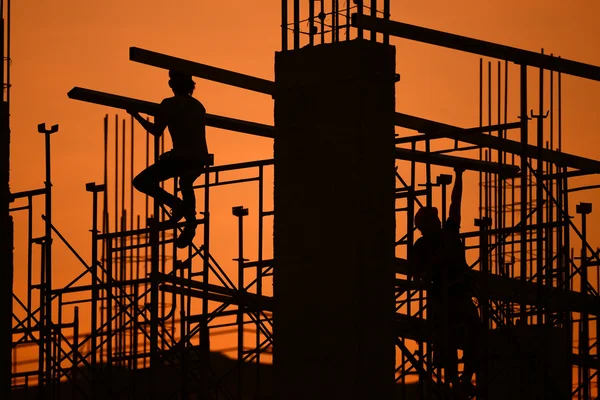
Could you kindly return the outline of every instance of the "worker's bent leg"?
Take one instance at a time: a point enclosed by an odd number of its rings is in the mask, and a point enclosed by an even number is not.
[[[132,182],[134,187],[139,191],[152,197],[160,204],[164,204],[170,207],[175,207],[177,198],[160,187],[159,183],[175,176],[175,166],[169,159],[160,159],[156,164],[150,166],[137,175]]]
[[[193,184],[200,174],[201,173],[188,173],[190,174],[185,174],[180,177],[180,190],[182,194],[183,203],[184,211],[183,209],[184,216],[187,220],[191,220],[195,218],[196,212],[196,201],[195,194],[193,188]]]

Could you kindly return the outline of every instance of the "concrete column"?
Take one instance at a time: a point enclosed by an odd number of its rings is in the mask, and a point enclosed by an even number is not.
[[[394,170],[395,50],[392,46],[361,40],[357,40],[277,53],[276,58],[275,137],[275,189],[274,252],[275,258],[274,295],[274,341],[275,398],[279,400],[310,399],[392,399],[394,395],[394,251],[395,229],[394,200]]]

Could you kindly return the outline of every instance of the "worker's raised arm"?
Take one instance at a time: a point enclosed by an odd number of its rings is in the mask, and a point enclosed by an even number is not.
[[[462,179],[463,169],[456,168],[455,173],[456,177],[451,196],[451,202],[449,210],[449,220],[451,220],[455,223],[457,227],[460,227],[461,219],[461,209],[463,186]]]
[[[154,136],[161,136],[165,129],[167,125],[166,121],[160,114],[156,116],[154,122],[150,122],[144,118],[136,111],[126,110],[131,115],[141,124],[144,129]]]

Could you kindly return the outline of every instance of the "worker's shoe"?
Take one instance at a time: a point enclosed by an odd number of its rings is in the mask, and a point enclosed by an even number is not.
[[[183,230],[178,236],[175,241],[176,248],[184,248],[192,244],[193,240],[195,236],[196,226],[197,226],[196,222],[191,222],[187,221],[185,225]]]
[[[171,212],[170,221],[175,223],[180,221],[186,214],[186,207],[185,202],[181,199],[178,198],[175,204],[172,208]]]

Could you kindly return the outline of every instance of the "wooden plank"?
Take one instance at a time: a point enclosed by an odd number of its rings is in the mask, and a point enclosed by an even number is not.
[[[452,49],[514,62],[518,64],[532,66],[593,80],[600,81],[600,67],[520,49],[485,41],[408,24],[355,13],[352,17],[352,26],[408,39]]]
[[[203,64],[135,47],[130,47],[130,60],[160,68],[171,70],[171,69],[186,72],[193,76],[261,93],[273,95],[275,91],[275,83],[271,81]]]
[[[396,113],[395,118],[395,125],[414,130],[425,134],[434,136],[444,132],[451,132],[450,138],[464,142],[480,146],[499,150],[518,155],[522,155],[523,147],[520,142],[479,133],[458,133],[462,128],[417,117],[400,113]],[[600,162],[596,160],[586,158],[570,154],[547,149],[543,149],[539,150],[536,146],[527,145],[528,157],[537,158],[539,153],[541,160],[551,162],[559,166],[563,166],[575,168],[583,170],[600,170]]]
[[[408,149],[396,148],[395,153],[397,159],[419,162],[428,162],[435,165],[444,166],[454,168],[459,167],[468,170],[487,172],[497,174],[503,177],[509,177],[516,176],[520,170],[517,166],[483,161],[432,153],[428,153],[420,151],[413,151]]]
[[[159,109],[159,104],[146,101],[113,94],[77,87],[75,87],[68,92],[69,98],[101,105],[128,110],[133,110],[150,115],[156,115]],[[274,128],[268,125],[215,115],[213,114],[206,114],[206,125],[210,127],[250,134],[263,137],[274,138]]]

